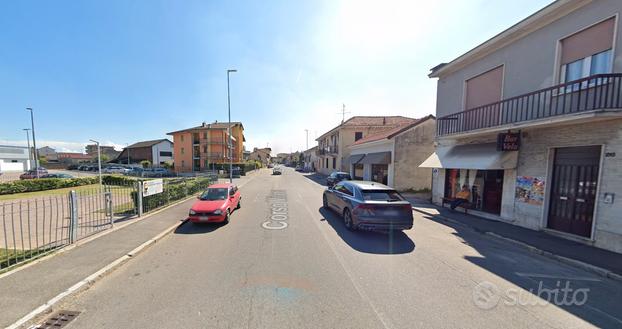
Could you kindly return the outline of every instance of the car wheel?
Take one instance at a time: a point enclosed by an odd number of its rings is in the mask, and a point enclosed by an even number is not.
[[[352,219],[350,211],[346,208],[343,213],[343,218],[345,227],[349,230],[352,231],[356,230],[355,229]]]
[[[326,195],[323,195],[323,208],[327,209],[329,208]]]
[[[236,209],[240,209],[241,207],[241,197],[238,201],[238,203],[236,207]]]
[[[227,210],[227,213],[225,218],[223,222],[224,225],[225,223],[225,225],[229,223],[230,221],[230,210]]]

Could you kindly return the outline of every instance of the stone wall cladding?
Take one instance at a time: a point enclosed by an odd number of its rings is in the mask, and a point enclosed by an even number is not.
[[[436,132],[436,120],[429,120],[395,137],[394,173],[394,187],[398,190],[403,190],[410,189],[419,190],[425,188],[431,188],[432,170],[428,168],[419,168],[419,165],[425,161],[434,151],[434,140]]]

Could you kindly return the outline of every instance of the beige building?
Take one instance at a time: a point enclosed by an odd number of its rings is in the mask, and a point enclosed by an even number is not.
[[[270,163],[271,159],[271,148],[267,147],[268,148],[256,148],[256,146],[250,154],[249,159],[261,162],[264,166],[266,166]]]
[[[319,146],[315,146],[303,152],[303,161],[304,163],[303,168],[308,171],[316,171],[317,167],[319,163],[317,152]]]
[[[452,61],[433,68],[430,77],[437,78],[437,149],[421,166],[434,168],[433,200],[440,204],[443,198],[451,199],[464,184],[470,189],[472,213],[482,216],[549,233],[583,243],[622,253],[622,201],[619,194],[622,188],[622,48],[619,14],[622,10],[622,0],[585,1],[577,0],[558,0]]]
[[[348,147],[357,141],[367,136],[388,130],[394,129],[401,125],[415,122],[415,119],[399,116],[356,116],[349,119],[317,138],[318,146],[317,154],[318,158],[316,170],[323,174],[327,175],[335,171],[340,171],[349,172],[350,168],[349,160],[350,156],[350,151]]]
[[[385,184],[400,190],[415,190],[430,189],[432,169],[418,167],[418,165],[430,156],[434,151],[434,140],[436,132],[436,125],[435,118],[431,115],[414,122],[401,124],[394,128],[370,135],[355,142],[349,146],[350,155],[349,162],[350,166],[349,171],[353,179],[374,181]]]

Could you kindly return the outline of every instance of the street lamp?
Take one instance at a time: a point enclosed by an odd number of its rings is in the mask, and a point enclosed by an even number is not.
[[[130,164],[130,152],[129,143],[126,143],[127,157],[127,161],[128,161],[127,163],[129,167]]]
[[[102,185],[102,180],[101,163],[100,144],[99,142],[94,140],[90,139],[91,142],[96,143],[97,147],[98,160],[98,164],[99,178],[100,188]]]
[[[25,128],[22,130],[26,131],[27,141],[28,150],[29,162],[28,169],[30,170],[32,167],[32,154],[30,146],[30,142],[29,133],[28,131],[32,130],[28,128]]]
[[[230,99],[230,73],[234,73],[238,71],[234,69],[228,69],[227,72],[227,94],[228,100],[227,98],[228,104],[228,132],[229,136],[228,139],[229,161],[229,173],[230,183],[232,183],[232,165],[233,161],[232,152],[232,145],[231,126],[231,122]]]
[[[33,142],[34,154],[35,163],[36,177],[39,178],[39,164],[38,153],[36,145],[35,133],[34,118],[33,109],[31,108],[26,108],[26,110],[30,111],[31,119],[32,132]]]

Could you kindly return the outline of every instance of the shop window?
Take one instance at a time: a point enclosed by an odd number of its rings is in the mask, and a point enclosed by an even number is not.
[[[471,193],[470,201],[474,209],[499,215],[501,210],[504,170],[486,170],[464,169],[447,169],[445,177],[445,197],[450,198],[454,198],[457,193],[461,190],[462,186],[466,185]]]
[[[372,164],[372,181],[373,181],[384,184],[388,184],[388,165],[386,164]]]
[[[354,167],[354,177],[352,177],[356,180],[363,180],[364,178],[364,165],[362,164],[355,164]]]

